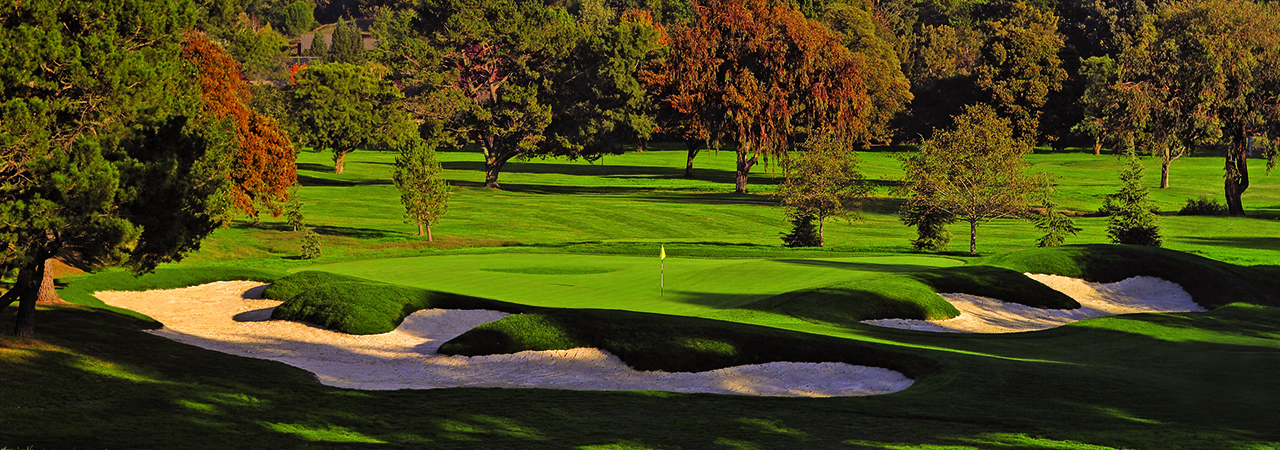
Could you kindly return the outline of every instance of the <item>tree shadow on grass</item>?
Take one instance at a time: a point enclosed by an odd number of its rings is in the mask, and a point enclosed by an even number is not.
[[[366,186],[393,185],[392,181],[388,179],[371,179],[349,180],[343,180],[315,177],[298,173],[297,179],[299,184],[305,187],[343,187]]]
[[[854,271],[880,273],[893,273],[916,272],[930,271],[941,268],[936,266],[919,265],[911,264],[884,264],[857,262],[851,262],[808,259],[775,259],[774,261],[791,264],[810,266],[814,266],[843,269]]]

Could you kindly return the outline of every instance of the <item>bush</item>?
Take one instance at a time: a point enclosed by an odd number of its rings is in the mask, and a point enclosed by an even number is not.
[[[1186,205],[1179,211],[1178,215],[1195,216],[1222,216],[1227,214],[1227,210],[1226,206],[1219,203],[1217,201],[1206,196],[1201,196],[1197,199],[1188,199]]]

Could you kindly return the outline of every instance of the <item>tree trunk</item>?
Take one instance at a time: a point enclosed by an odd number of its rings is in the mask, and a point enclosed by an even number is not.
[[[758,161],[758,154],[748,159],[747,157],[748,149],[744,147],[739,147],[737,154],[737,168],[735,184],[735,193],[747,193],[747,189],[748,175],[750,170]]]
[[[1225,193],[1229,216],[1245,216],[1240,197],[1249,185],[1247,162],[1247,154],[1248,150],[1247,137],[1239,136],[1228,148],[1226,158],[1224,184],[1225,188]]]
[[[1169,176],[1171,161],[1166,160],[1162,161],[1161,168],[1160,188],[1165,189],[1169,188]]]
[[[486,166],[486,174],[485,187],[496,189],[502,189],[498,182],[498,176],[501,169],[507,160],[507,158],[503,158],[490,156],[486,156],[485,164]]]
[[[819,216],[819,247],[825,247],[824,224],[824,218]]]
[[[45,263],[43,273],[43,277],[38,294],[37,302],[41,304],[50,304],[65,303],[57,292],[53,277],[53,267],[55,262],[55,258],[48,258]]]
[[[1096,156],[1100,156],[1100,152],[1102,145],[1101,139],[1096,137],[1095,142],[1093,149],[1093,154]]]
[[[343,174],[345,167],[345,155],[349,152],[343,151],[335,150],[334,158],[335,164],[335,174]]]
[[[428,242],[433,242],[433,239],[431,229],[430,222],[426,222],[426,231],[428,239]]]
[[[34,337],[35,322],[34,320],[35,306],[40,297],[40,292],[46,273],[46,261],[42,260],[38,262],[33,262],[21,269],[17,283],[13,288],[19,292],[19,305],[17,317],[15,323],[14,336],[28,338]]]
[[[702,141],[686,139],[685,143],[688,150],[686,168],[685,173],[685,177],[693,177],[693,162],[700,150]]]
[[[969,222],[971,226],[970,233],[970,253],[976,254],[976,226],[977,220],[970,220]]]
[[[424,228],[422,223],[418,223],[418,229],[417,236],[423,236],[424,232]]]

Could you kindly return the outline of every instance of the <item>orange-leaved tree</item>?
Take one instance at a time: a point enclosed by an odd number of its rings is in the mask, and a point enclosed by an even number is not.
[[[737,161],[736,192],[746,192],[748,173],[758,162],[785,158],[790,145],[808,135],[830,133],[846,141],[867,141],[871,136],[872,109],[863,66],[824,25],[806,18],[786,2],[771,0],[695,0],[696,18],[690,24],[672,27],[670,56],[653,76],[645,77],[650,86],[675,113],[668,127],[687,131],[691,138],[736,145]]]
[[[264,208],[274,216],[281,215],[283,205],[289,195],[289,189],[296,181],[295,151],[288,137],[275,121],[252,110],[248,106],[251,96],[249,86],[241,74],[238,64],[219,46],[199,32],[187,32],[182,51],[183,59],[195,65],[198,71],[204,113],[217,120],[229,121],[234,127],[237,140],[237,148],[228,177],[232,180],[227,193],[232,206],[255,220]]]

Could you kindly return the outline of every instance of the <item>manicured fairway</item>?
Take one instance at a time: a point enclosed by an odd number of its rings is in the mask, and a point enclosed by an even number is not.
[[[660,270],[658,257],[526,254],[510,254],[456,255],[373,260],[312,266],[308,270],[324,271],[398,284],[537,306],[613,309],[680,315],[700,315],[722,309],[737,307],[781,293],[828,285],[880,273],[908,272],[960,265],[961,261],[941,257],[913,256],[860,257],[805,259],[736,259],[666,258],[666,290],[660,290]]]

